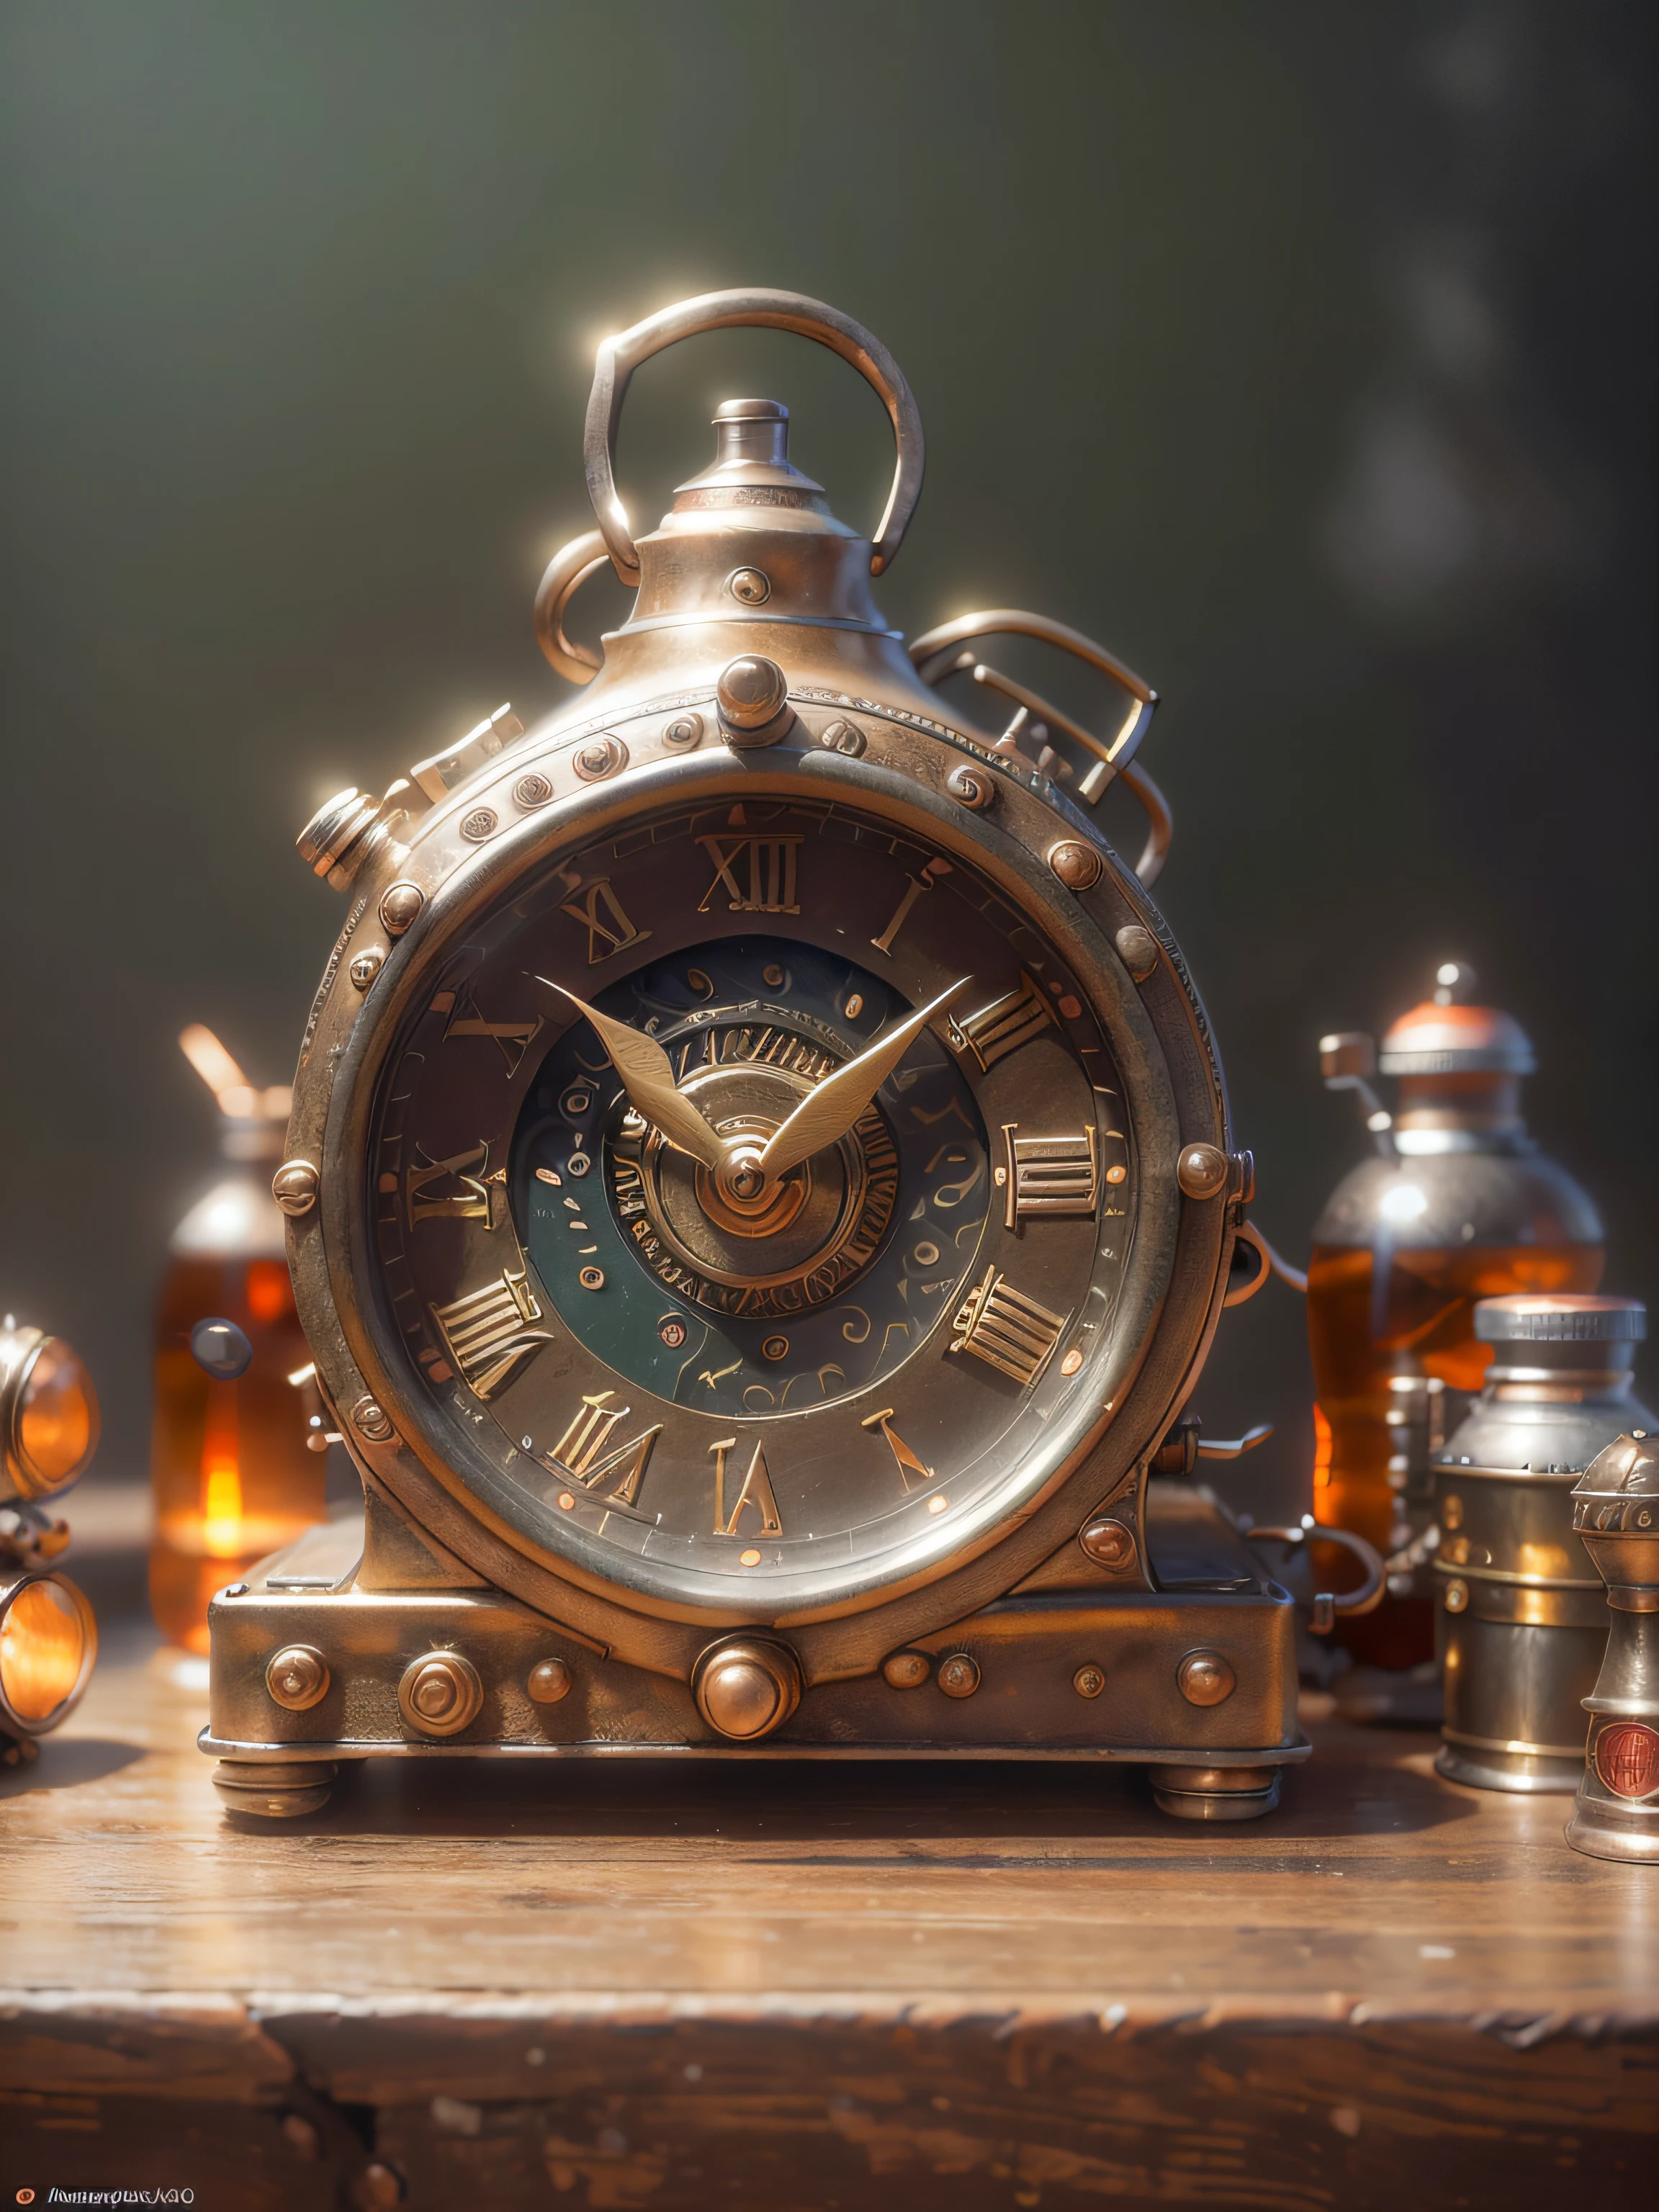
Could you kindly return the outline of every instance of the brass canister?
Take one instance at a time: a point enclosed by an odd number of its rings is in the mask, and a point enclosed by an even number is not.
[[[1592,1856],[1659,1865],[1659,1453],[1640,1427],[1621,1437],[1598,1455],[1574,1491],[1574,1524],[1605,1581],[1609,1626],[1603,1665],[1592,1693],[1583,1700],[1591,1719],[1574,1814],[1565,1832],[1567,1843]]]
[[[1493,1352],[1482,1394],[1437,1461],[1436,1477],[1440,1640],[1444,1685],[1443,1743],[1436,1766],[1449,1780],[1522,1793],[1573,1792],[1583,1772],[1582,1701],[1593,1691],[1607,1635],[1602,1580],[1574,1528],[1573,1484],[1601,1449],[1630,1427],[1659,1429],[1659,1422],[1632,1395],[1633,1346],[1646,1335],[1641,1301],[1564,1293],[1554,1297],[1513,1296],[1483,1300],[1474,1307],[1474,1333]]]

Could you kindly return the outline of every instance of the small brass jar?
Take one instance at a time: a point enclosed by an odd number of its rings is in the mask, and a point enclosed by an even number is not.
[[[1483,1392],[1435,1462],[1440,1644],[1444,1680],[1443,1742],[1436,1767],[1447,1778],[1474,1786],[1524,1793],[1573,1792],[1583,1772],[1582,1700],[1593,1691],[1607,1634],[1602,1580],[1574,1528],[1572,1486],[1593,1458],[1624,1430],[1659,1425],[1632,1394],[1633,1346],[1645,1336],[1645,1308],[1637,1300],[1565,1293],[1556,1297],[1513,1296],[1483,1300],[1474,1309],[1475,1336],[1494,1348]]]

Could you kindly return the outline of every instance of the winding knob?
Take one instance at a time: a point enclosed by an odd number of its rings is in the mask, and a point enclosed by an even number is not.
[[[765,656],[745,654],[730,661],[721,672],[716,684],[716,702],[723,738],[732,746],[744,749],[772,744],[786,734],[795,719],[787,702],[787,679],[779,665]]]
[[[1213,1198],[1225,1188],[1229,1178],[1228,1156],[1213,1144],[1197,1142],[1183,1147],[1177,1164],[1177,1180],[1182,1191],[1194,1200]]]
[[[754,1741],[769,1733],[790,1717],[799,1703],[801,1687],[799,1668],[793,1653],[786,1646],[765,1638],[743,1638],[713,1647],[700,1658],[692,1682],[700,1713],[718,1733],[738,1741]]]

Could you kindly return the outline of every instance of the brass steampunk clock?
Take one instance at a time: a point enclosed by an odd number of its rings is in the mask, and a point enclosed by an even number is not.
[[[1191,1467],[1194,1429],[1176,1425],[1248,1239],[1249,1156],[1231,1151],[1223,1080],[1205,1017],[1164,923],[1089,815],[1113,777],[1128,778],[1154,818],[1145,874],[1167,840],[1167,811],[1133,758],[1154,695],[1098,647],[1042,617],[1001,611],[959,620],[904,648],[869,592],[897,550],[921,485],[922,433],[908,385],[881,345],[832,308],[760,290],[689,301],[603,346],[588,420],[587,471],[599,526],[555,558],[536,606],[543,647],[583,696],[527,732],[504,711],[384,797],[343,793],[306,830],[301,852],[351,901],[306,1030],[279,1197],[319,1388],[363,1477],[365,1519],[322,1527],[214,1602],[211,1751],[228,1802],[273,1815],[319,1805],[340,1760],[371,1755],[1071,1756],[1145,1763],[1166,1810],[1213,1819],[1266,1810],[1297,1737],[1291,1604],[1223,1516],[1156,1468]],[[632,369],[678,337],[734,324],[785,328],[830,346],[882,396],[898,441],[892,496],[872,541],[842,525],[787,456],[787,410],[759,399],[720,407],[716,459],[636,545],[612,483],[617,422]],[[1128,695],[1123,726],[1101,740],[974,659],[968,640],[1012,629],[1082,653]],[[564,635],[568,598],[607,557],[639,596],[599,664]],[[933,687],[958,669],[1013,699],[1014,726],[999,739],[963,722]]]

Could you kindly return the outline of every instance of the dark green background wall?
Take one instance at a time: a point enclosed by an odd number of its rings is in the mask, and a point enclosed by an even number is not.
[[[912,377],[930,437],[927,495],[884,602],[907,631],[974,604],[1030,604],[1094,632],[1153,678],[1166,698],[1145,757],[1175,802],[1178,843],[1159,891],[1212,1007],[1270,1235],[1298,1256],[1323,1192],[1364,1146],[1346,1104],[1320,1091],[1312,1042],[1324,1027],[1381,1024],[1448,954],[1471,959],[1540,1046],[1534,1122],[1609,1212],[1614,1286],[1654,1294],[1650,300],[1648,9],[1641,6],[996,3],[714,4],[49,0],[0,12],[5,554],[3,1228],[0,1300],[82,1340],[106,1388],[111,1469],[143,1464],[147,1306],[170,1224],[203,1180],[215,1115],[173,1041],[187,1018],[215,1025],[260,1080],[283,1078],[339,907],[293,855],[294,832],[331,788],[382,782],[506,699],[538,713],[562,694],[531,640],[529,597],[550,547],[586,526],[579,427],[595,337],[684,293],[742,281],[822,295],[874,326]],[[841,364],[778,337],[707,338],[642,374],[624,433],[623,477],[639,517],[706,457],[711,401],[760,388],[796,410],[796,455],[852,517],[871,515],[889,462],[880,411]],[[1299,1302],[1276,1286],[1231,1317],[1198,1403],[1214,1431],[1267,1413],[1283,1424],[1241,1494],[1290,1500],[1305,1478],[1308,1429]]]

